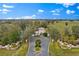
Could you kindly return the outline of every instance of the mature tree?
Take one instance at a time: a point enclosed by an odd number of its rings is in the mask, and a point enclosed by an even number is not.
[[[68,22],[65,22],[65,25],[68,26]]]
[[[4,45],[14,43],[20,40],[19,38],[20,34],[20,28],[14,24],[8,24],[4,23],[6,24],[1,24],[0,27],[0,44]]]
[[[74,35],[78,38],[79,38],[79,26],[72,26],[72,31]]]
[[[60,34],[58,30],[57,29],[53,29],[52,32],[52,38],[57,41],[59,38],[60,40]]]
[[[44,21],[40,23],[42,24],[39,26],[46,28],[47,28],[48,23]]]
[[[51,25],[49,25],[48,28],[49,33],[52,39],[54,39],[56,42],[59,38],[60,40],[61,35],[58,30],[59,29],[55,28]]]
[[[71,30],[67,27],[65,27],[64,31],[66,36],[68,36],[72,35]]]
[[[20,21],[19,25],[23,31],[25,30],[26,26],[26,22],[22,21]]]
[[[27,38],[28,41],[29,38],[29,36],[30,38],[33,33],[34,33],[35,29],[35,27],[34,29],[31,25],[29,28],[28,26],[24,32],[23,37],[24,42]]]

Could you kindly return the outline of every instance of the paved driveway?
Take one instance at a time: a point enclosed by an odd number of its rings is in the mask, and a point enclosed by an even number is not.
[[[35,37],[31,37],[29,41],[29,47],[28,54],[26,55],[31,56],[48,56],[50,54],[48,52],[49,40],[47,37],[41,36],[39,37],[41,41],[41,49],[40,53],[36,53],[34,50],[35,42]]]

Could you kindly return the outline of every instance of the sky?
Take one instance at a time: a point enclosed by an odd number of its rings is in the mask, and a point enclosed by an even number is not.
[[[79,3],[0,3],[0,19],[79,19]]]

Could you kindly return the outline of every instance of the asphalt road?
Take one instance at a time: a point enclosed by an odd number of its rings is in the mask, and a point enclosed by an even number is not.
[[[36,53],[34,50],[35,46],[35,37],[30,37],[29,43],[29,47],[28,54],[26,55],[31,56],[48,56],[49,54],[48,50],[49,42],[49,38],[42,36],[39,37],[41,41],[41,49],[40,53]]]

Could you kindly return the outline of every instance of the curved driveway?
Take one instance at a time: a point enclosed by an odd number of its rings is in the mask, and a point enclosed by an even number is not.
[[[41,49],[40,53],[36,53],[34,50],[35,42],[35,37],[30,37],[29,41],[29,45],[28,54],[26,55],[31,56],[48,56],[49,54],[48,50],[49,44],[49,38],[42,36],[39,37],[41,41]]]

